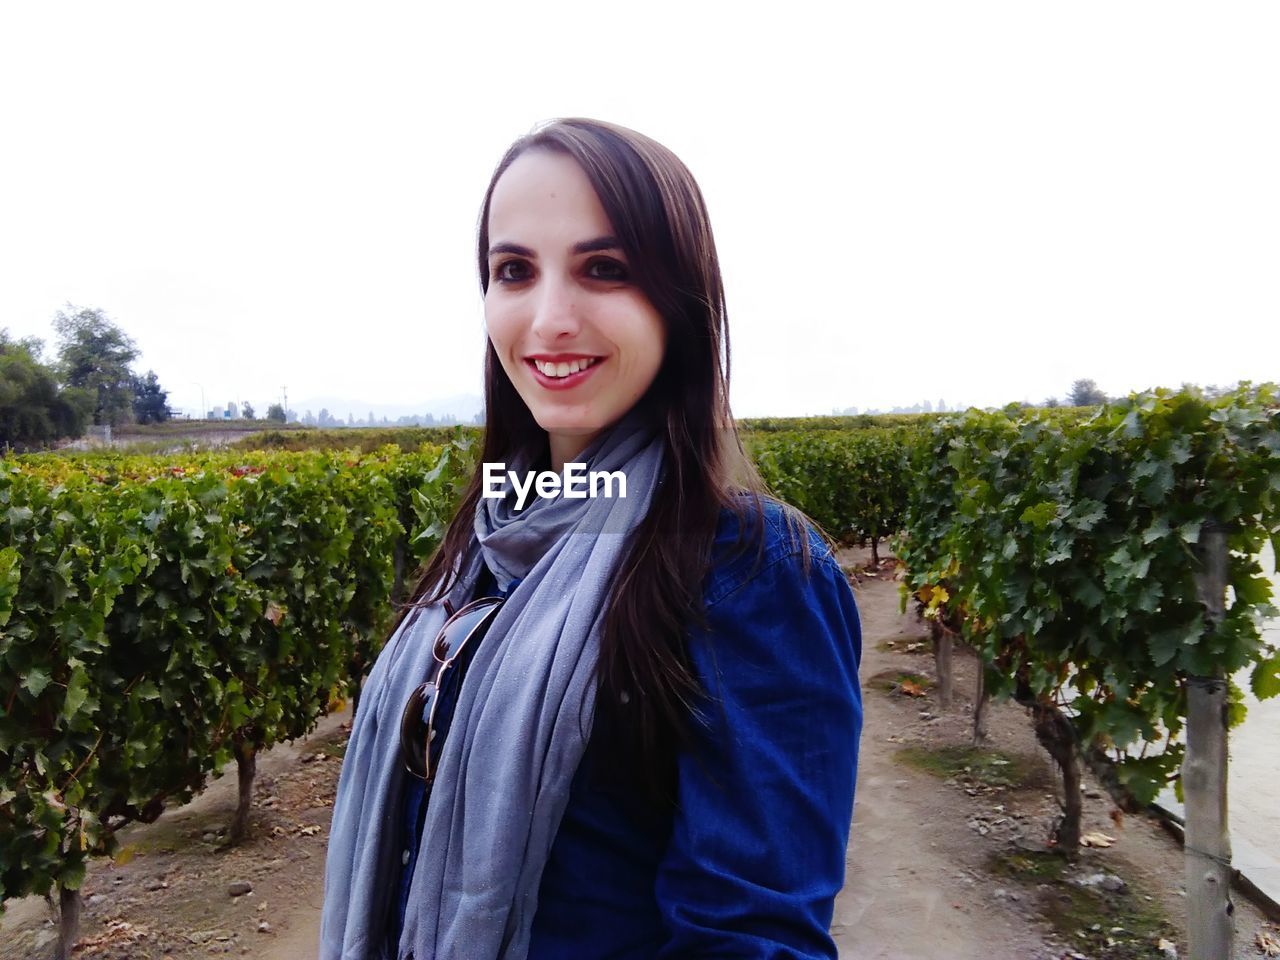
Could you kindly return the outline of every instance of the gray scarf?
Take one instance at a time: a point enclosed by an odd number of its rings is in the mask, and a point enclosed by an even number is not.
[[[608,591],[634,530],[646,514],[659,481],[663,458],[662,438],[635,409],[575,457],[591,471],[623,471],[627,497],[615,497],[531,499],[516,513],[514,492],[503,500],[481,498],[475,517],[476,538],[448,598],[455,610],[471,598],[484,561],[504,592],[515,578],[521,581],[500,610],[471,663],[455,709],[426,814],[397,960],[411,949],[416,960],[523,960],[527,953],[540,879],[568,800],[570,786],[589,739],[594,702],[594,672]],[[375,960],[381,958],[388,910],[395,910],[405,772],[399,754],[400,716],[413,688],[429,675],[431,643],[447,616],[439,602],[406,619],[378,657],[364,688],[339,779],[327,855],[319,960]],[[530,463],[508,464],[523,476]]]

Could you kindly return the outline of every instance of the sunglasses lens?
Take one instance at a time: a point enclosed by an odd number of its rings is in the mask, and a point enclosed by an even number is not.
[[[436,661],[441,664],[445,664],[458,655],[473,633],[483,633],[482,626],[486,627],[500,604],[498,600],[491,598],[473,603],[461,609],[447,620],[436,639],[433,651]]]
[[[409,699],[402,716],[401,731],[401,750],[407,769],[415,776],[424,780],[427,775],[426,737],[425,733],[426,725],[424,714],[435,692],[435,683],[427,682],[416,688]]]

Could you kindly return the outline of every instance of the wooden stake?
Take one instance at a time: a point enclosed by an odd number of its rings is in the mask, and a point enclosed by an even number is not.
[[[1189,955],[1191,960],[1219,960],[1233,956],[1234,927],[1230,885],[1232,875],[1227,793],[1228,741],[1227,721],[1228,685],[1220,668],[1212,676],[1187,678],[1186,751],[1181,775],[1185,807],[1185,850]],[[1211,632],[1224,620],[1227,559],[1226,528],[1208,522],[1203,526],[1197,551],[1202,569],[1197,574],[1197,591],[1205,608],[1206,634]]]

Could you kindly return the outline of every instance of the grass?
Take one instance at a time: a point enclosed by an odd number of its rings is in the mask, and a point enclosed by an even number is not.
[[[316,752],[325,754],[329,757],[339,759],[344,758],[348,740],[345,734],[340,739],[323,741]]]
[[[881,641],[877,645],[877,650],[882,652],[916,654],[932,654],[932,648],[929,638],[924,636],[902,636]]]
[[[1176,931],[1170,920],[1129,883],[1124,890],[1113,892],[1096,887],[1084,887],[1072,882],[1072,878],[1102,871],[1102,865],[1072,863],[1058,853],[1019,852],[994,853],[988,863],[988,870],[996,876],[1006,878],[1038,892],[1041,912],[1057,933],[1094,960],[1162,960],[1166,956],[1156,945],[1161,938],[1176,940]]]
[[[1042,782],[1046,777],[1043,764],[1035,756],[1013,755],[967,746],[948,746],[932,748],[911,746],[901,749],[895,755],[900,762],[939,777],[969,781],[991,787],[1005,787],[1030,785]]]

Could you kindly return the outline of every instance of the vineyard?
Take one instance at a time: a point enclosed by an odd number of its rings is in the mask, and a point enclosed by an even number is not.
[[[371,662],[385,635],[403,576],[433,550],[459,483],[471,468],[465,444],[404,454],[392,447],[369,454],[315,452],[203,456],[178,459],[106,456],[17,458],[0,471],[0,900],[58,888],[65,917],[73,918],[87,858],[113,854],[116,831],[131,821],[152,821],[170,804],[184,803],[232,758],[240,769],[242,804],[232,828],[233,840],[244,830],[255,755],[275,743],[303,735],[345,698]],[[74,938],[74,919],[65,925],[64,951]]]
[[[276,743],[300,737],[353,694],[385,637],[407,577],[432,551],[475,464],[476,431],[262,433],[251,439],[260,448],[170,457],[36,455],[0,461],[0,900],[57,890],[64,916],[63,954],[74,940],[79,888],[89,858],[113,855],[118,830],[192,798],[222,766],[235,759],[242,788],[231,838],[244,832],[256,754]],[[1258,699],[1280,694],[1280,652],[1264,643],[1259,624],[1272,611],[1269,582],[1255,557],[1266,540],[1280,548],[1280,397],[1268,384],[1210,399],[1192,391],[1141,394],[1097,410],[744,421],[745,445],[771,488],[841,540],[891,544],[905,566],[903,605],[914,603],[933,626],[943,688],[952,644],[968,644],[983,664],[974,738],[981,739],[983,704],[1009,697],[1029,708],[1038,738],[1061,767],[1066,799],[1052,842],[1069,853],[1079,841],[1079,763],[1103,769],[1117,797],[1141,807],[1171,780],[1186,794],[1188,844],[1229,863],[1229,842],[1211,810],[1224,786],[1226,723],[1239,721],[1244,707],[1231,679],[1245,669]]]

